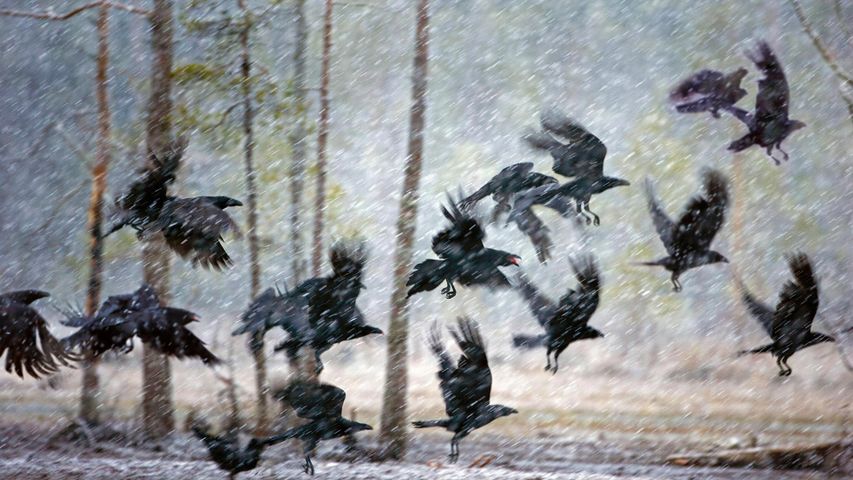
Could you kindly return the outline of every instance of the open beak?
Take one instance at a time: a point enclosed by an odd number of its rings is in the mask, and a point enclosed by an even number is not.
[[[511,256],[509,260],[512,265],[519,266],[521,261],[521,257],[517,256]]]

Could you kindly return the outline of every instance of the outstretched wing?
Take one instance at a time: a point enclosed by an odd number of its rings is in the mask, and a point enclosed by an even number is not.
[[[601,278],[600,272],[594,256],[591,253],[568,259],[575,274],[578,285],[577,289],[569,289],[565,295],[560,299],[558,316],[552,317],[557,321],[565,323],[565,319],[574,325],[586,325],[597,308],[599,301]]]
[[[707,69],[703,69],[680,82],[670,93],[669,97],[672,102],[678,104],[694,102],[708,95],[716,95],[725,85],[725,75],[721,72]]]
[[[811,330],[812,323],[818,309],[819,303],[818,286],[809,257],[802,253],[797,253],[788,256],[789,267],[794,277],[793,281],[789,281],[784,285],[777,304],[771,335],[774,340],[787,343],[803,337]]]
[[[76,356],[68,352],[62,344],[49,332],[45,319],[34,309],[23,303],[11,302],[6,304],[0,303],[0,356],[6,354],[5,370],[22,378],[26,374],[37,379],[57,372],[61,366],[70,366],[70,362],[77,360]]]
[[[491,195],[498,193],[507,193],[511,190],[513,186],[522,184],[525,177],[529,174],[533,167],[533,162],[525,162],[508,166],[503,169],[480,188],[472,194],[458,202],[459,209],[462,211],[469,211],[481,200]]]
[[[516,288],[526,301],[531,312],[536,318],[540,325],[545,326],[549,320],[553,317],[556,312],[557,306],[549,299],[540,293],[537,287],[531,283],[528,277],[522,273],[516,275],[517,284]]]
[[[155,228],[162,231],[170,248],[183,257],[192,256],[193,264],[199,264],[204,268],[222,269],[231,265],[232,261],[220,242],[223,236],[230,232],[240,236],[240,229],[227,212],[216,206],[206,197],[178,198],[168,201],[162,209]]]
[[[717,233],[723,225],[728,201],[728,180],[719,170],[709,169],[703,172],[704,182],[704,196],[694,196],[690,201],[675,230],[672,241],[676,252],[705,251],[709,249],[712,242]]]
[[[670,218],[665,212],[661,206],[659,201],[656,196],[653,184],[649,178],[645,179],[645,190],[648,208],[658,235],[669,254],[673,255],[675,252],[673,244],[673,237],[675,226],[674,222]]]
[[[773,324],[775,315],[774,310],[767,305],[756,298],[746,287],[740,278],[736,277],[735,279],[737,287],[741,294],[741,299],[748,311],[759,323],[768,335],[772,335]]]
[[[469,214],[463,212],[457,207],[457,203],[448,195],[449,202],[447,206],[442,206],[442,214],[451,222],[451,226],[435,235],[432,240],[432,249],[440,258],[456,258],[484,249],[483,240],[486,235],[478,220]]]
[[[279,399],[289,404],[295,411],[298,417],[308,419],[315,419],[333,417],[341,417],[346,394],[341,388],[327,384],[297,381],[291,384],[279,394]]]
[[[463,353],[458,360],[456,369],[452,376],[449,388],[453,391],[455,399],[458,403],[457,410],[469,412],[475,411],[481,406],[489,405],[492,379],[484,344],[477,323],[470,319],[463,317],[458,319],[457,329],[450,328],[449,331]]]
[[[542,264],[551,258],[551,249],[553,246],[549,233],[549,229],[535,213],[530,208],[519,211],[512,217],[520,231],[529,237],[537,253],[537,257]]]
[[[197,358],[209,365],[219,364],[220,360],[206,348],[205,343],[189,330],[185,325],[198,320],[197,315],[190,311],[169,307],[154,307],[129,315],[129,320],[136,323],[137,334],[143,342],[162,353],[179,359],[188,358]]]
[[[759,89],[756,97],[755,116],[757,121],[767,122],[780,117],[786,119],[788,114],[789,98],[789,87],[783,69],[781,65],[769,46],[765,41],[760,41],[755,50],[746,53],[747,57],[761,70],[764,76],[759,82]]]
[[[591,133],[578,122],[555,110],[549,110],[542,113],[540,117],[540,122],[543,128],[568,140],[568,144],[552,151],[555,160],[553,168],[555,172],[565,176],[571,176],[595,178],[601,175],[603,171],[603,163],[607,153],[606,147],[600,139]]]

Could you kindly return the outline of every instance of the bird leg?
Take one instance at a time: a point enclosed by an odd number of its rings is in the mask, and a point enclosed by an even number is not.
[[[444,294],[447,299],[451,299],[455,297],[456,293],[456,290],[452,282],[448,279],[446,279],[446,285],[448,285],[439,292],[443,294]]]
[[[313,464],[309,455],[305,455],[305,462],[303,466],[303,470],[306,474],[313,475],[314,475],[314,468]]]
[[[769,148],[768,146],[766,150],[767,155],[771,157],[771,158],[777,166],[781,164],[781,161],[773,155],[773,148],[772,144]]]
[[[781,365],[783,365],[785,369],[784,370],[780,372],[780,376],[790,376],[792,372],[792,368],[787,364],[787,358],[782,358],[781,361]]]
[[[600,220],[599,216],[590,210],[589,204],[587,201],[584,205],[585,211],[592,215],[593,217],[593,225],[598,226],[600,225]]]
[[[788,161],[789,160],[789,156],[788,153],[781,148],[781,142],[776,144],[776,149],[781,152],[782,152],[784,161]]]
[[[459,453],[458,444],[458,440],[454,434],[454,436],[451,441],[451,450],[450,454],[448,458],[449,463],[455,463],[458,459]]]
[[[677,273],[673,273],[671,277],[671,281],[674,287],[673,290],[675,292],[679,292],[682,290],[682,286],[679,280],[679,276]]]
[[[576,209],[577,213],[585,219],[585,224],[590,225],[592,221],[592,220],[583,210],[583,202],[578,201],[576,204]]]

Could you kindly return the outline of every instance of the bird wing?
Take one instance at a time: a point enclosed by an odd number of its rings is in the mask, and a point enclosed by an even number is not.
[[[129,320],[135,322],[137,327],[137,334],[145,344],[164,354],[180,359],[187,358],[197,358],[210,365],[220,364],[220,360],[206,348],[205,343],[190,331],[185,325],[198,320],[198,316],[192,312],[181,309],[169,307],[153,307],[129,315]]]
[[[679,220],[678,225],[674,232],[672,241],[675,252],[705,251],[709,249],[714,237],[723,225],[728,201],[728,179],[718,170],[709,169],[703,173],[704,181],[704,196],[694,196],[689,202],[685,211]]]
[[[678,104],[692,102],[696,101],[710,94],[717,94],[719,90],[725,86],[725,76],[722,72],[706,69],[704,69],[681,81],[670,93],[669,97],[672,102]]]
[[[759,89],[756,97],[755,112],[755,118],[760,121],[769,121],[780,117],[787,118],[789,101],[789,87],[782,66],[766,42],[760,41],[755,50],[746,53],[747,57],[761,70],[764,76],[759,82]]]
[[[282,400],[288,403],[295,411],[298,417],[308,419],[316,419],[328,417],[341,417],[346,394],[341,388],[328,384],[297,381],[290,384],[280,395]]]
[[[570,325],[573,329],[587,324],[598,306],[601,280],[600,272],[594,256],[591,253],[568,259],[578,282],[578,289],[570,289],[561,297],[557,313],[553,316],[549,324],[552,328],[559,323],[564,328]]]
[[[516,276],[517,284],[516,288],[521,294],[526,301],[531,312],[536,318],[540,325],[545,326],[555,313],[557,306],[549,299],[540,292],[537,287],[530,282],[528,277],[522,273]]]
[[[274,288],[268,288],[252,301],[241,317],[241,324],[231,334],[235,336],[250,332],[262,332],[264,333],[274,327],[274,314],[279,300],[279,296]]]
[[[538,216],[530,208],[523,210],[519,211],[512,217],[520,231],[529,237],[537,253],[537,257],[542,264],[552,257],[550,251],[553,246],[549,233],[549,230]]]
[[[748,311],[759,323],[768,335],[772,335],[773,324],[775,315],[774,310],[764,303],[758,300],[746,287],[740,279],[736,277],[736,284],[741,294],[741,299]]]
[[[788,256],[789,267],[794,277],[793,281],[789,281],[784,285],[777,304],[771,335],[774,340],[786,343],[808,333],[818,309],[819,303],[818,286],[809,257],[801,252]]]
[[[48,330],[46,320],[34,309],[23,303],[16,302],[5,304],[0,303],[0,356],[6,355],[5,370],[22,378],[26,374],[37,379],[57,372],[60,366],[70,366],[70,362],[77,360],[76,356],[67,351],[63,345]]]
[[[658,199],[657,199],[653,184],[649,178],[645,179],[645,190],[648,208],[658,235],[670,256],[674,254],[673,237],[675,227],[674,223],[662,208]]]
[[[472,194],[458,202],[459,209],[462,211],[469,211],[479,201],[489,196],[499,192],[503,192],[515,184],[520,184],[528,173],[533,169],[533,162],[522,162],[504,168],[487,182],[479,189]]]
[[[432,240],[432,249],[440,258],[457,258],[469,253],[484,249],[483,241],[485,233],[477,219],[470,215],[461,211],[454,200],[450,196],[448,206],[442,206],[442,214],[451,222],[451,226],[435,235]]]
[[[460,403],[457,407],[458,410],[467,411],[475,411],[481,406],[489,405],[492,379],[484,344],[477,323],[468,318],[463,317],[458,319],[457,329],[448,329],[462,352],[451,380],[450,388],[453,390],[455,398]]]
[[[606,147],[600,139],[589,131],[578,122],[555,110],[546,110],[540,117],[540,122],[543,128],[568,140],[569,144],[550,150],[555,160],[552,171],[565,176],[581,176],[594,178],[603,174],[603,164],[607,151]]]
[[[240,229],[230,216],[223,209],[216,206],[207,197],[197,197],[193,198],[176,198],[167,202],[161,211],[155,228],[163,232],[167,243],[171,249],[183,257],[193,256],[193,263],[199,263],[204,268],[222,269],[231,265],[232,261],[220,243],[223,236],[230,232],[237,236],[240,236]]]

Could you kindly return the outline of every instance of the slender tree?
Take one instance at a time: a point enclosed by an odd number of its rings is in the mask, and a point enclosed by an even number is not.
[[[289,140],[292,147],[292,158],[289,175],[291,199],[290,210],[290,229],[292,258],[291,273],[294,283],[298,285],[306,276],[305,247],[302,232],[301,217],[306,166],[306,147],[307,135],[305,121],[308,108],[306,74],[305,69],[306,63],[305,58],[307,49],[308,33],[305,11],[305,0],[294,0],[294,30],[293,73],[294,100],[295,114],[289,134]]]
[[[394,265],[393,288],[387,344],[386,378],[381,419],[381,439],[388,457],[398,459],[404,457],[407,446],[407,371],[408,307],[406,281],[411,269],[416,222],[419,184],[421,175],[425,123],[429,26],[429,0],[419,0],[417,5],[415,48],[408,148],[397,228],[397,241]]]
[[[312,272],[313,276],[320,276],[324,254],[323,249],[324,214],[326,198],[326,150],[329,127],[329,85],[332,39],[332,22],[333,4],[332,0],[326,0],[323,29],[323,41],[320,98],[317,150],[317,170],[314,219],[312,260]]]

